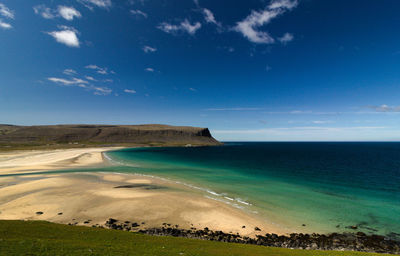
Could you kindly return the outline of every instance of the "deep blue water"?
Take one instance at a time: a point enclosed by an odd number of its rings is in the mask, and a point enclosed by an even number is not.
[[[346,226],[356,225],[360,231],[383,234],[400,233],[400,143],[305,143],[271,142],[273,143],[227,143],[223,146],[182,148],[146,148],[126,149],[106,154],[124,167],[120,170],[159,176],[194,185],[208,190],[205,195],[231,204],[257,214],[266,220],[292,231],[319,232],[349,231]]]

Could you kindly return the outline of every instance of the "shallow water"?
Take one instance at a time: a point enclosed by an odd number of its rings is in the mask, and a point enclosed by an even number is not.
[[[335,232],[350,231],[349,226],[358,226],[357,231],[382,234],[400,233],[400,143],[229,143],[219,147],[170,148],[147,148],[125,149],[105,154],[120,168],[103,169],[102,171],[115,171],[139,173],[167,178],[186,184],[194,189],[202,191],[205,196],[228,203],[236,207],[256,213],[267,221],[296,232]]]

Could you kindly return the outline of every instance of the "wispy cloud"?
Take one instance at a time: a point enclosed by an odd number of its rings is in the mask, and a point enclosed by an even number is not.
[[[254,43],[265,44],[271,44],[275,42],[275,40],[268,32],[259,30],[259,28],[270,23],[274,19],[281,15],[287,11],[292,9],[296,7],[298,3],[297,0],[277,0],[271,2],[264,10],[258,11],[253,10],[250,15],[243,20],[237,23],[233,30],[240,33],[250,41]]]
[[[71,21],[75,18],[81,18],[82,16],[80,12],[73,7],[65,6],[61,6],[61,5],[56,9],[52,9],[42,4],[43,5],[38,5],[33,7],[34,12],[39,15],[46,19],[52,19],[57,17],[61,17],[69,21]]]
[[[8,7],[1,3],[0,4],[0,17],[7,19],[14,19],[15,17],[14,11],[10,10]],[[4,21],[0,18],[0,28],[5,29],[9,29],[13,28],[11,24],[7,22]]]
[[[290,42],[294,39],[294,36],[293,35],[289,33],[286,33],[281,37],[277,39],[283,44],[286,44]]]
[[[74,77],[70,79],[61,78],[57,77],[48,77],[47,80],[59,85],[64,86],[76,86],[91,91],[96,95],[107,95],[111,93],[113,91],[109,88],[100,86],[96,86],[92,84],[91,84],[86,80]]]
[[[145,53],[148,53],[157,51],[157,48],[152,47],[145,45],[147,46],[145,46],[142,48]]]
[[[374,110],[378,112],[400,112],[400,106],[391,106],[384,104],[383,105],[377,106],[366,106],[369,108]]]
[[[75,29],[71,27],[63,26],[59,26],[60,30],[58,31],[47,32],[47,34],[48,34],[54,38],[57,42],[64,44],[70,47],[79,47],[80,45],[80,43],[77,35],[78,33],[79,32]]]
[[[57,14],[51,8],[47,7],[46,6],[42,4],[43,5],[38,5],[33,7],[34,13],[40,15],[44,18],[47,19],[51,19],[55,18]]]
[[[75,70],[71,69],[65,69],[63,72],[63,74],[70,75],[70,76],[78,74],[77,73]]]
[[[257,111],[262,109],[260,108],[243,107],[237,107],[233,108],[212,108],[204,109],[207,111]]]
[[[131,89],[125,89],[124,91],[125,93],[134,94],[136,93],[136,91]]]
[[[98,81],[96,79],[91,76],[85,76],[85,79],[92,81]]]
[[[153,72],[156,71],[152,68],[146,68],[145,71],[149,72]]]
[[[157,27],[159,29],[167,33],[174,34],[175,34],[180,31],[186,32],[187,33],[191,35],[194,35],[198,29],[199,30],[201,28],[201,24],[198,22],[196,22],[192,24],[186,19],[177,25],[173,25],[169,23],[165,22],[160,23]]]
[[[271,1],[269,6],[268,7],[268,8],[273,10],[274,9],[289,9],[289,10],[294,8],[298,5],[298,1],[296,0],[274,0],[272,1]]]
[[[11,29],[12,27],[12,25],[8,23],[4,22],[0,19],[0,27],[4,29]]]
[[[363,130],[380,129],[384,129],[388,127],[382,126],[368,126],[346,127],[328,127],[306,126],[302,126],[300,127],[282,127],[276,128],[258,129],[236,130],[213,130],[214,133],[225,133],[246,134],[268,133],[273,133],[285,131],[309,131],[313,132],[318,131],[346,131]]]
[[[70,79],[59,78],[55,77],[49,77],[48,80],[52,82],[66,86],[86,84],[88,84],[88,81],[82,79],[76,78],[75,77]]]
[[[133,15],[137,16],[141,16],[145,18],[149,17],[148,16],[147,13],[144,12],[140,10],[130,10],[130,13]]]
[[[213,134],[220,138],[226,139],[235,138],[238,140],[244,140],[248,141],[251,140],[280,141],[330,141],[334,140],[341,141],[346,140],[344,141],[364,140],[369,139],[382,140],[382,130],[390,129],[389,127],[381,126],[365,126],[343,127],[329,127],[307,126],[302,127],[282,127],[274,128],[256,129],[234,130],[212,130]]]
[[[311,122],[314,124],[327,124],[334,123],[334,121],[328,120],[316,120]]]
[[[95,7],[104,8],[106,9],[112,6],[112,1],[110,0],[76,0],[85,6],[86,7],[92,10],[94,6]]]
[[[1,3],[0,4],[0,16],[2,16],[9,19],[14,19],[15,17],[14,11],[10,10],[8,7]]]
[[[204,16],[205,21],[208,23],[215,24],[217,27],[221,29],[222,28],[222,24],[216,20],[215,16],[214,15],[210,10],[206,8],[202,8],[201,10]]]
[[[197,89],[191,87],[191,88],[188,89],[193,92],[197,92]]]
[[[108,95],[112,93],[112,89],[109,88],[103,85],[106,83],[113,82],[111,79],[106,79],[100,80],[96,79],[89,75],[83,75],[84,78],[77,77],[78,73],[74,69],[68,68],[70,69],[65,69],[62,73],[68,76],[67,78],[64,77],[54,76],[46,78],[46,80],[55,84],[62,86],[66,86],[77,87],[85,89],[85,90],[93,92],[93,94],[98,95]],[[84,68],[92,69],[96,71],[96,72],[100,71],[100,74],[104,74],[104,70],[107,74],[111,73],[116,73],[112,71],[108,72],[106,68],[101,68],[95,65],[89,65]]]
[[[94,90],[94,94],[97,95],[109,95],[112,91],[112,90],[106,87],[101,87],[92,86],[88,87],[85,87],[90,90]]]
[[[108,71],[108,68],[102,67],[97,66],[97,65],[92,64],[90,65],[85,66],[85,68],[94,70],[99,74],[106,75],[110,73],[116,73],[113,71]]]

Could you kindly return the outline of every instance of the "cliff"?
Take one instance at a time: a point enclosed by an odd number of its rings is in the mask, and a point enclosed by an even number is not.
[[[188,144],[195,145],[216,145],[221,144],[213,138],[210,132],[207,128],[203,128],[180,126],[174,126],[153,124],[151,125],[61,125],[39,126],[26,126],[0,125],[0,147],[31,146],[74,145],[169,145],[184,145]]]

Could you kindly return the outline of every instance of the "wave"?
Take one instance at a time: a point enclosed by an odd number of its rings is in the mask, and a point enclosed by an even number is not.
[[[229,197],[227,193],[218,193],[210,189],[197,186],[186,182],[174,180],[154,175],[146,174],[138,172],[132,172],[129,174],[151,178],[157,179],[177,184],[182,185],[189,188],[207,193],[204,197],[222,202],[228,204],[237,208],[244,209],[247,205],[247,207],[252,206],[252,204],[240,198]],[[109,156],[107,153],[103,153],[104,158],[109,162],[114,165],[118,166],[126,166],[134,168],[139,168],[142,166],[124,162],[122,161],[118,161]],[[113,172],[116,173],[118,172]]]

